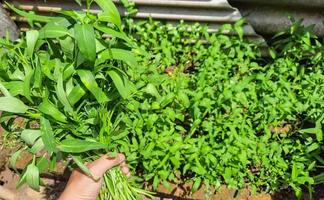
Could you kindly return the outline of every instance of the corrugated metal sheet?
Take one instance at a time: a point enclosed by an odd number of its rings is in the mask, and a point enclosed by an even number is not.
[[[227,0],[134,0],[138,12],[134,16],[135,19],[143,19],[151,17],[160,20],[165,20],[171,23],[174,23],[180,20],[184,20],[189,23],[197,22],[209,24],[210,31],[216,31],[221,24],[228,23],[233,23],[241,18],[240,12],[229,4],[228,4]],[[63,9],[71,10],[72,9],[76,10],[85,9],[85,7],[81,8],[72,0],[48,0],[45,2],[41,0],[9,0],[8,2],[12,3],[18,7],[23,9],[36,11],[45,14],[49,14],[53,11],[59,11]],[[259,38],[251,26],[247,25],[244,27],[246,36],[254,38]],[[24,19],[14,14],[12,14],[13,19],[21,26],[23,26]],[[116,2],[122,15],[124,11],[118,0]],[[98,12],[99,9],[96,5],[91,8],[91,12]]]
[[[227,23],[233,23],[243,16],[247,18],[252,27],[248,25],[244,27],[246,36],[254,38],[259,38],[254,29],[258,33],[264,35],[272,35],[281,30],[291,25],[291,21],[287,17],[292,16],[297,19],[304,19],[304,25],[315,24],[315,33],[324,37],[324,0],[228,0],[230,4],[225,0],[133,0],[138,8],[138,13],[133,17],[136,19],[144,19],[150,17],[161,20],[165,20],[171,23],[175,23],[180,20],[184,20],[189,23],[197,22],[209,24],[210,31],[216,31],[220,25]],[[8,1],[23,9],[32,10],[46,14],[51,14],[52,11],[59,11],[63,9],[74,9],[79,10],[85,8],[81,8],[72,0],[10,0]],[[25,20],[12,13],[12,17],[20,27],[26,26]],[[124,13],[123,9],[118,0],[116,0],[119,10]],[[93,12],[98,12],[98,7],[94,6],[92,9]]]
[[[316,34],[322,37],[324,36],[324,0],[229,0],[230,4],[235,7],[239,9],[241,13],[253,27],[257,32],[263,35],[272,35],[287,27],[291,26],[291,22],[288,18],[288,16],[292,16],[296,19],[304,19],[303,23],[306,25],[315,25],[314,29]]]

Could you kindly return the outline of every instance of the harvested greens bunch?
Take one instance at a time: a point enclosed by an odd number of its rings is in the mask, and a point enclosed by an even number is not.
[[[121,99],[127,99],[135,89],[124,72],[126,68],[132,68],[137,66],[137,62],[132,52],[137,45],[123,33],[121,19],[116,6],[109,0],[96,0],[96,2],[103,11],[97,15],[79,11],[62,11],[57,17],[41,16],[19,10],[10,5],[7,5],[17,13],[26,18],[33,28],[22,34],[20,39],[14,42],[4,39],[0,39],[0,90],[2,95],[0,98],[1,124],[8,132],[17,132],[22,140],[26,145],[11,157],[11,164],[14,168],[17,160],[23,151],[27,151],[34,156],[21,175],[18,185],[26,183],[33,189],[38,190],[41,183],[39,177],[41,172],[54,170],[58,160],[71,160],[90,177],[90,171],[83,163],[101,154],[116,150],[110,142],[113,137],[119,137],[118,129],[114,125],[114,121],[119,119],[114,114],[114,108]],[[100,196],[107,199],[140,199],[146,192],[133,186],[127,178],[122,175],[117,168],[106,174],[105,180],[107,193]],[[14,119],[19,116],[25,120],[21,128],[14,128]],[[108,185],[110,176],[119,180],[118,188]]]

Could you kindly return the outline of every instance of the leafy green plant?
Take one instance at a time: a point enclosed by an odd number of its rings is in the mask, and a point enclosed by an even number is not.
[[[41,183],[39,177],[42,172],[55,170],[57,161],[71,159],[82,171],[92,178],[90,171],[83,163],[91,159],[90,155],[98,155],[111,151],[116,151],[111,140],[105,139],[112,133],[108,130],[110,121],[100,121],[104,119],[113,121],[115,116],[109,119],[100,116],[104,112],[112,111],[117,103],[123,99],[127,99],[136,89],[128,79],[125,70],[137,66],[137,61],[132,51],[136,44],[123,32],[120,16],[112,1],[100,0],[94,0],[103,9],[97,16],[88,12],[64,11],[54,17],[41,16],[17,9],[8,4],[12,10],[27,18],[31,25],[40,27],[37,29],[32,29],[23,34],[19,40],[12,42],[6,39],[0,39],[1,50],[0,69],[0,89],[3,96],[0,98],[1,122],[3,127],[9,132],[18,134],[25,145],[22,149],[13,154],[10,162],[14,168],[17,160],[23,150],[32,153],[33,157],[22,173],[18,186],[27,183],[31,188],[38,190]],[[135,188],[133,182],[123,176],[117,169],[113,169],[105,177],[105,183],[110,182],[109,177],[121,180],[117,188],[106,187],[109,189],[108,199],[141,199],[141,195],[150,195],[143,190]],[[20,128],[12,128],[13,121],[18,115],[26,121]],[[124,140],[120,136],[117,140]]]
[[[191,26],[181,23],[177,26],[165,25],[153,20],[141,22],[134,26],[132,20],[128,20],[128,31],[133,34],[141,48],[149,53],[142,56],[140,68],[127,70],[139,90],[125,107],[125,122],[131,137],[130,148],[124,147],[126,154],[135,157],[134,163],[145,181],[152,181],[154,189],[162,182],[167,188],[170,181],[177,183],[185,181],[193,182],[192,191],[196,191],[202,183],[218,187],[222,182],[233,188],[240,188],[248,184],[256,191],[275,191],[288,186],[294,189],[297,196],[301,196],[302,186],[315,184],[311,174],[323,164],[321,156],[323,143],[323,97],[324,93],[323,60],[323,46],[321,41],[299,23],[295,23],[291,28],[277,35],[272,41],[270,51],[272,58],[262,58],[257,45],[243,39],[240,21],[234,25],[226,25],[216,34],[208,33],[206,28],[198,24]],[[222,33],[231,32],[238,35],[230,36]],[[314,180],[321,180],[319,175]]]

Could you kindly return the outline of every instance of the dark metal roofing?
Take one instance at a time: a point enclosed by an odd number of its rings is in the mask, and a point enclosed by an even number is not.
[[[296,19],[303,19],[303,25],[315,25],[314,30],[316,34],[323,37],[324,35],[324,0],[229,0],[230,4],[235,7],[239,9],[241,13],[253,27],[258,33],[263,34],[272,35],[287,27],[288,27],[292,24],[288,17],[290,16]]]
[[[250,25],[246,25],[244,28],[246,36],[256,39],[260,38],[256,33],[263,35],[271,35],[291,25],[291,21],[287,17],[292,16],[297,19],[304,19],[304,25],[315,24],[315,33],[324,37],[324,0],[227,0],[138,0],[133,0],[138,10],[137,14],[133,17],[136,19],[143,19],[151,17],[155,19],[164,20],[171,23],[175,23],[180,20],[184,20],[189,23],[198,22],[210,25],[210,31],[216,31],[220,25],[227,23],[233,23],[243,16],[246,18]],[[44,14],[51,14],[52,11],[58,11],[64,9],[74,9],[79,10],[85,7],[81,8],[72,0],[7,0],[20,8],[28,10],[32,10],[40,12]],[[12,13],[12,19],[21,27],[26,26],[25,22],[26,20]],[[124,14],[124,11],[118,0],[116,0],[119,10]],[[91,8],[93,12],[98,12],[99,8],[95,6]]]
[[[189,23],[194,22],[198,22],[206,24],[209,24],[210,31],[216,31],[220,25],[227,23],[233,23],[242,17],[237,9],[232,7],[226,0],[134,0],[138,12],[133,17],[136,19],[143,19],[151,17],[154,19],[163,20],[174,23],[180,20],[184,20]],[[32,10],[48,14],[53,11],[59,11],[63,9],[68,9],[81,10],[80,6],[75,3],[74,0],[49,0],[45,2],[41,0],[9,0],[8,2],[12,3],[20,8],[28,10]],[[244,27],[246,36],[258,38],[259,36],[256,34],[251,26],[247,25]],[[23,27],[26,20],[12,13],[13,20],[17,22],[20,27]],[[91,8],[91,12],[98,12],[99,9],[96,5]],[[124,10],[118,1],[114,1],[118,4],[118,7],[123,15]]]

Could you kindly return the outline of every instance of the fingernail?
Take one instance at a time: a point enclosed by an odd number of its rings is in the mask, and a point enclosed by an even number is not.
[[[120,154],[117,156],[121,159],[120,160],[124,161],[126,159],[124,154]]]

